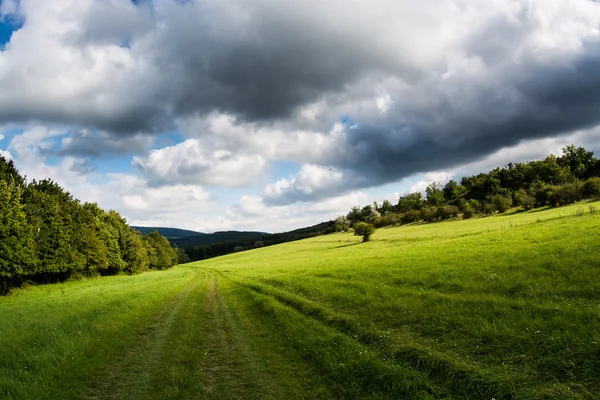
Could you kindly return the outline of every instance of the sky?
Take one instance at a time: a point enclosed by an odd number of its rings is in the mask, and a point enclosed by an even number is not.
[[[12,159],[28,180],[51,178],[76,197],[119,212],[133,225],[175,227],[199,231],[248,230],[278,232],[316,224],[346,214],[351,208],[387,199],[395,203],[400,195],[423,190],[431,182],[444,182],[513,162],[540,159],[572,143],[600,154],[600,4],[593,0],[288,0],[0,0],[0,155]]]

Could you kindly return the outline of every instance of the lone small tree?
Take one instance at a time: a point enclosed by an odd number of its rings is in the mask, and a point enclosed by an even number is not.
[[[375,227],[371,224],[364,222],[359,222],[354,225],[354,235],[357,236],[362,236],[363,240],[363,242],[365,242],[369,241],[370,236],[374,233],[375,229]]]

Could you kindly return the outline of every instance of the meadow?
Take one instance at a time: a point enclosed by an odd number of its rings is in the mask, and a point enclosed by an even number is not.
[[[0,397],[11,399],[43,398],[136,399],[198,398],[233,399],[331,398],[420,399],[595,399],[600,397],[600,216],[600,201],[562,207],[504,214],[491,217],[378,229],[366,244],[350,233],[340,233],[248,251],[134,276],[117,276],[22,289],[0,299]]]

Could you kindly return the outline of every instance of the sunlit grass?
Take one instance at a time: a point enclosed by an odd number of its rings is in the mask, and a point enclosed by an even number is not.
[[[340,233],[248,251],[137,276],[119,276],[23,289],[0,299],[0,398],[18,399],[57,398],[242,398],[521,399],[596,399],[600,390],[600,214],[591,212],[600,202],[469,220],[378,229],[367,244],[351,233]]]

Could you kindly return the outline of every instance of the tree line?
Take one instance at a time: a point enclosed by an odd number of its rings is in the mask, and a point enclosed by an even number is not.
[[[15,167],[13,161],[0,156],[0,294],[25,283],[46,283],[62,281],[75,278],[122,274],[133,274],[148,270],[168,269],[185,256],[170,245],[168,240],[155,231],[144,235],[129,227],[125,219],[113,210],[107,212],[94,203],[82,203],[50,179],[28,182]]]
[[[600,160],[595,158],[593,153],[584,148],[571,145],[564,148],[560,157],[551,154],[543,160],[520,163],[509,163],[505,168],[496,168],[487,173],[464,177],[458,182],[452,179],[444,185],[437,182],[432,183],[426,188],[424,197],[419,191],[402,196],[395,205],[387,200],[362,207],[353,207],[347,215],[338,217],[334,225],[336,231],[345,231],[359,223],[369,223],[377,227],[418,222],[433,222],[459,217],[466,219],[478,215],[490,215],[496,213],[503,213],[514,206],[524,210],[546,206],[560,206],[586,199],[600,198]]]

